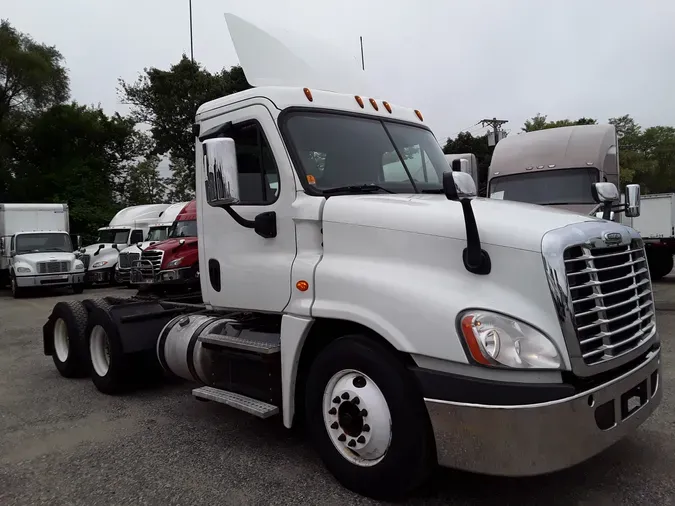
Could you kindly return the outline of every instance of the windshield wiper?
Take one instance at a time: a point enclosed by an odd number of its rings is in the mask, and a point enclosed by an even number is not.
[[[442,188],[438,188],[436,189],[425,189],[421,190],[421,193],[426,194],[442,194],[444,193],[444,189]]]
[[[396,192],[387,189],[375,184],[363,184],[361,185],[349,185],[337,187],[321,190],[323,194],[327,195],[344,192],[365,193],[373,193],[381,191],[392,194]]]

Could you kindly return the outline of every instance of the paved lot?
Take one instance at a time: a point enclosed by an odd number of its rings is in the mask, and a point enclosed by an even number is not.
[[[122,397],[109,397],[99,394],[89,380],[66,380],[59,376],[49,357],[41,355],[41,328],[55,301],[73,296],[48,296],[14,301],[7,292],[0,292],[0,505],[183,504],[187,505],[242,504],[375,504],[341,488],[324,469],[307,442],[274,421],[263,421],[212,403],[197,403],[191,398],[189,385],[178,383]],[[592,460],[569,470],[545,477],[518,480],[489,478],[441,469],[428,488],[410,500],[410,504],[517,504],[659,505],[675,504],[675,397],[670,389],[675,371],[675,276],[655,285],[660,330],[664,347],[664,400],[659,410],[637,433]],[[132,293],[127,290],[92,290],[77,298]]]

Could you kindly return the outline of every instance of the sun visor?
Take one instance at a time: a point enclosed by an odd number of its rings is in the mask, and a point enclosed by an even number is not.
[[[324,42],[280,28],[274,29],[274,35],[231,13],[226,13],[225,17],[231,38],[241,66],[248,82],[254,87],[271,86],[304,87],[341,93],[360,94],[373,97],[373,89],[361,67],[360,60],[354,55],[353,59],[340,53],[337,49]]]

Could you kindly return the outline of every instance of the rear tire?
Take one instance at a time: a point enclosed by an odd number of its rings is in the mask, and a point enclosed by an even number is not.
[[[132,368],[131,356],[124,354],[117,329],[106,310],[101,307],[95,307],[90,311],[87,329],[87,347],[91,363],[91,377],[94,384],[100,392],[111,395],[122,393],[130,389],[130,375]]]
[[[72,287],[73,294],[82,294],[84,291],[85,287],[83,283],[78,283],[80,284],[73,284]]]
[[[57,369],[62,376],[68,378],[85,377],[89,372],[90,364],[85,341],[85,334],[87,322],[87,311],[83,304],[78,301],[57,302],[51,314],[53,351],[52,355],[53,361]]]
[[[436,452],[431,425],[422,396],[411,374],[393,352],[364,335],[349,335],[337,339],[320,352],[310,368],[306,382],[305,410],[307,426],[318,452],[326,466],[341,484],[354,492],[377,499],[391,499],[407,495],[427,480],[436,464]]]
[[[650,275],[653,282],[661,279],[667,275],[672,271],[674,265],[674,261],[672,252],[668,250],[651,249],[647,251],[647,259],[650,271]]]

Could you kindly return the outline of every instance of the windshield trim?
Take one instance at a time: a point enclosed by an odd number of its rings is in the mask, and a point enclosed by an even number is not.
[[[403,125],[428,131],[433,137],[437,140],[431,129],[426,125],[414,123],[396,118],[383,117],[370,114],[326,108],[322,108],[302,106],[295,106],[283,110],[278,117],[278,126],[285,146],[288,152],[297,175],[304,190],[309,195],[329,198],[329,195],[309,184],[307,180],[307,174],[304,169],[301,159],[288,129],[287,123],[289,118],[295,115],[305,113],[310,113],[314,114],[321,113],[372,120],[379,122],[383,127],[390,139],[399,156],[398,147],[393,141],[387,127],[387,123],[394,123]]]
[[[492,189],[492,185],[495,180],[501,180],[529,174],[555,174],[563,171],[582,170],[595,171],[596,178],[595,182],[600,182],[601,170],[594,166],[583,166],[579,167],[564,167],[551,169],[515,172],[510,173],[494,177],[489,180],[486,192],[486,198],[491,198]],[[593,201],[589,202],[563,204],[554,203],[536,204],[534,205],[588,205],[592,204],[596,206],[597,202]]]

